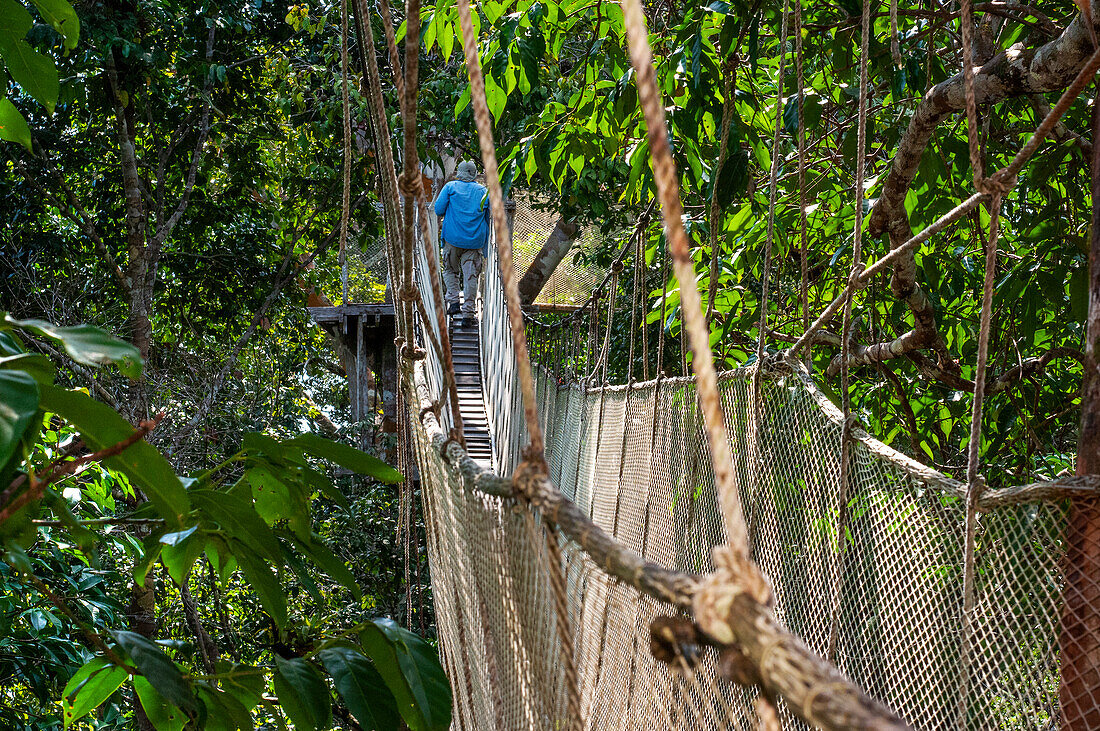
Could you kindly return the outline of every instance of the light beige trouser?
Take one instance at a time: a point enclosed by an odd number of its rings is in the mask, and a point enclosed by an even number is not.
[[[483,265],[483,252],[479,249],[464,249],[445,242],[443,252],[443,279],[446,290],[446,301],[448,305],[459,302],[459,292],[463,294],[462,311],[464,316],[474,316],[476,312],[476,299],[479,280]]]

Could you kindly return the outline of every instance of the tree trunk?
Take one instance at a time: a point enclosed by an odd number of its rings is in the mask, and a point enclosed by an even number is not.
[[[1079,730],[1100,728],[1100,501],[1094,498],[1072,500],[1066,537],[1064,606],[1060,641],[1061,671],[1060,703],[1063,729]],[[1089,306],[1086,324],[1081,427],[1077,459],[1077,475],[1100,474],[1100,330],[1100,144],[1100,109],[1094,108],[1092,122],[1092,220],[1089,262]]]
[[[151,307],[152,303],[146,231],[146,215],[136,151],[134,128],[119,85],[117,72],[113,57],[108,54],[108,94],[115,118],[125,205],[125,228],[128,253],[128,262],[126,274],[129,284],[131,304],[130,323],[132,341],[144,360],[148,358],[151,345]]]
[[[537,297],[560,263],[568,253],[579,234],[580,228],[576,223],[568,222],[560,216],[555,227],[523,276],[518,286],[521,304],[526,305],[531,304]]]

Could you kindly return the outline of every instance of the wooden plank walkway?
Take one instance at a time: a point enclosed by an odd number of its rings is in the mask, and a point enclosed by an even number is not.
[[[471,328],[462,327],[462,316],[452,316],[450,320],[450,333],[459,402],[459,409],[463,423],[463,433],[468,454],[476,461],[487,468],[491,468],[492,451],[482,388],[479,329],[476,324]]]

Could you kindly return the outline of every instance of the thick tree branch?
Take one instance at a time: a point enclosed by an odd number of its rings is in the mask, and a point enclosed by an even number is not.
[[[1067,87],[1092,54],[1093,46],[1089,30],[1081,16],[1077,16],[1057,38],[1037,49],[1026,49],[1017,44],[998,54],[974,74],[974,93],[978,106],[986,106],[1015,97],[1059,91]],[[869,222],[871,235],[892,234],[900,228],[905,230],[907,239],[911,234],[904,206],[904,199],[915,177],[921,158],[937,126],[947,117],[966,108],[963,77],[961,73],[930,89],[917,108],[895,154],[891,168],[883,184],[882,193],[875,205]]]

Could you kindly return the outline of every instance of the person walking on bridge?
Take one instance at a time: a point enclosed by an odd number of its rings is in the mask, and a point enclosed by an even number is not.
[[[472,161],[463,161],[457,166],[455,179],[444,185],[434,203],[435,213],[442,218],[441,236],[443,244],[443,276],[449,315],[463,314],[462,327],[473,327],[476,323],[475,302],[479,276],[481,272],[490,228],[491,213],[486,187],[476,182],[477,169]],[[460,291],[463,299],[460,305]]]

